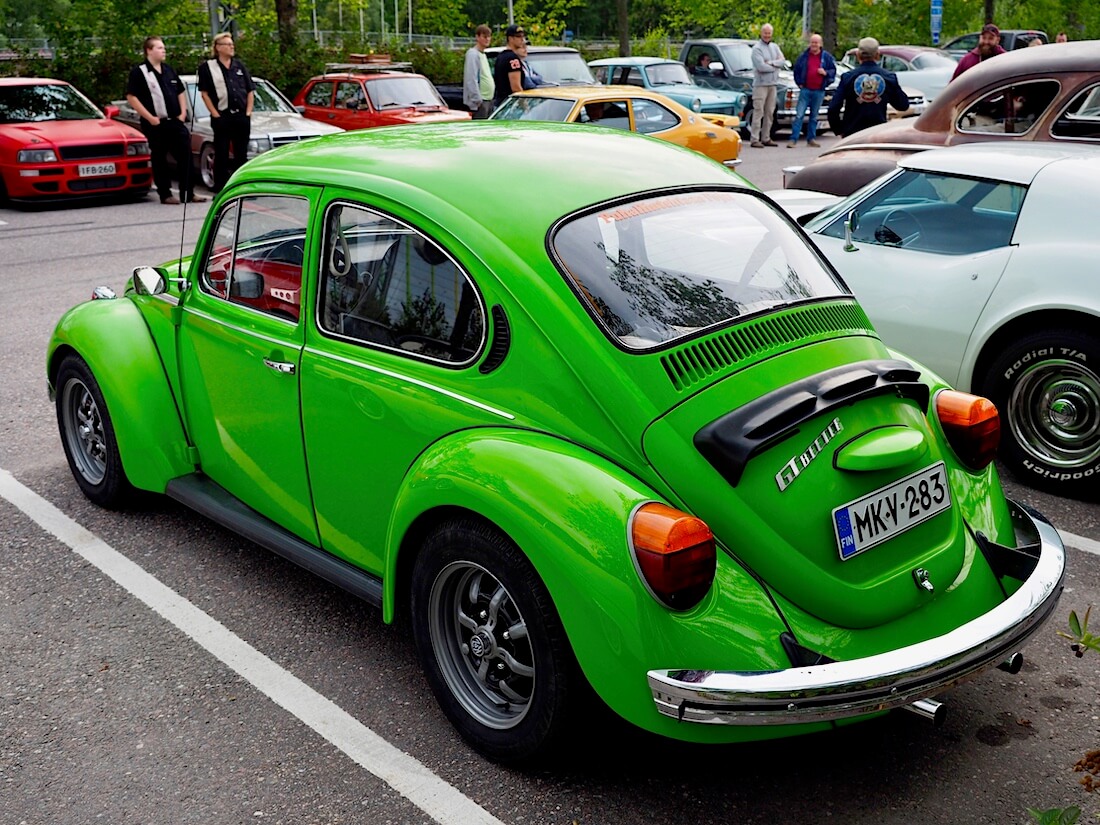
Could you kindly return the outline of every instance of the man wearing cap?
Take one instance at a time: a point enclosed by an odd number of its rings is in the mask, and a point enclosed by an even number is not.
[[[495,91],[493,101],[495,106],[498,106],[513,93],[522,91],[523,87],[522,81],[523,77],[522,61],[515,49],[526,42],[525,30],[520,26],[512,25],[506,29],[506,47],[496,58],[494,70]]]
[[[977,47],[964,55],[960,60],[952,76],[952,80],[970,68],[991,57],[1005,53],[1005,49],[1000,46],[1000,36],[999,27],[989,22],[981,30]]]
[[[901,112],[909,108],[908,97],[901,87],[895,74],[878,66],[879,44],[875,38],[867,37],[859,41],[857,51],[860,65],[842,76],[828,110],[828,120],[833,132],[845,137],[872,126],[887,122],[887,104]]]

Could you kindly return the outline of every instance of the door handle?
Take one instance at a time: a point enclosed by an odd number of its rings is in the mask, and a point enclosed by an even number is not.
[[[296,364],[289,362],[276,361],[265,357],[263,360],[264,365],[273,370],[279,373],[293,375],[296,371]]]

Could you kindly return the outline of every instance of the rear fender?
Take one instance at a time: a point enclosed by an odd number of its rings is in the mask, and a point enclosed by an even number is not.
[[[532,563],[551,594],[578,661],[593,688],[617,713],[646,728],[661,731],[671,721],[656,714],[646,678],[647,671],[661,663],[694,662],[693,666],[759,670],[790,666],[778,640],[784,627],[765,591],[730,557],[721,551],[714,587],[694,609],[676,614],[657,603],[642,584],[627,545],[630,513],[642,502],[667,499],[619,467],[578,445],[543,434],[522,431],[480,429],[467,431],[434,444],[412,467],[398,495],[388,531],[383,614],[389,622],[408,593],[398,591],[398,568],[407,569],[419,548],[417,538],[436,521],[462,510],[492,523],[516,543]]]
[[[159,352],[140,312],[129,299],[104,299],[84,303],[68,311],[57,324],[48,348],[47,367],[51,398],[55,393],[57,371],[67,354],[76,353],[87,363],[100,386],[113,424],[124,469],[131,484],[140,489],[163,493],[169,479],[195,471],[179,411],[171,390]]]

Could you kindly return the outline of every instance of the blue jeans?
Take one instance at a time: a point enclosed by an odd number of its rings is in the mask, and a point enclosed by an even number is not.
[[[796,106],[796,113],[791,132],[791,142],[797,142],[799,138],[803,119],[807,112],[810,112],[806,136],[808,141],[815,140],[819,113],[824,100],[824,89],[813,90],[806,88],[801,88]]]

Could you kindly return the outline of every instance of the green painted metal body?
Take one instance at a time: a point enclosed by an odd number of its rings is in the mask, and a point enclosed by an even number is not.
[[[547,124],[469,124],[351,132],[264,154],[242,168],[219,197],[202,232],[185,290],[80,305],[61,320],[49,348],[50,377],[64,352],[85,357],[102,386],[128,476],[137,487],[162,492],[169,480],[199,469],[256,510],[311,543],[383,579],[386,621],[408,601],[401,576],[426,525],[461,510],[493,523],[522,549],[547,585],[584,673],[606,703],[634,724],[675,738],[719,742],[787,735],[813,728],[681,725],[655,711],[645,675],[650,668],[773,670],[791,666],[778,638],[789,626],[802,643],[836,659],[858,658],[928,638],[984,612],[1004,598],[963,523],[1009,545],[1013,540],[1007,509],[993,468],[971,473],[956,460],[934,418],[914,400],[880,395],[806,422],[795,436],[765,448],[732,486],[696,451],[691,438],[703,425],[777,387],[856,361],[893,358],[850,296],[785,308],[659,351],[639,354],[618,349],[598,328],[548,254],[546,229],[571,212],[633,192],[691,187],[751,189],[737,176],[695,154],[634,136]],[[476,365],[454,369],[326,336],[315,321],[325,207],[333,202],[366,203],[433,238],[476,283],[486,306],[503,308],[513,342],[501,365],[483,374]],[[195,285],[221,208],[237,197],[270,192],[305,198],[311,206],[299,323],[293,324],[206,295]],[[721,544],[715,584],[699,606],[679,614],[660,605],[640,582],[628,546],[629,515],[640,503],[665,501],[705,519]],[[954,506],[888,543],[840,564],[830,518],[831,509],[938,460],[945,463]],[[832,451],[855,439],[839,472],[830,458],[812,462],[784,492],[774,477],[836,417],[844,430]],[[920,564],[943,586],[932,596],[913,586],[910,570]],[[293,376],[263,368],[264,357],[295,365]],[[601,158],[588,174],[562,172],[592,155]],[[895,429],[885,435],[864,435],[886,425]],[[943,384],[925,372],[932,393]]]

